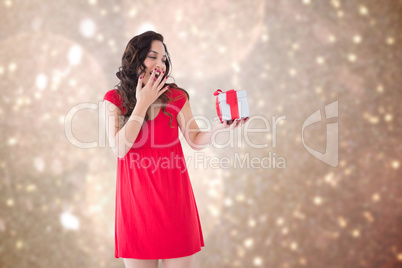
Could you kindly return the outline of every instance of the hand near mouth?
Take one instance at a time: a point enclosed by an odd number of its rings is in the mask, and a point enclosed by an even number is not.
[[[148,107],[162,94],[170,87],[168,86],[162,88],[165,83],[167,79],[167,75],[163,80],[164,74],[165,72],[160,73],[160,70],[159,72],[155,69],[154,69],[147,83],[142,88],[142,83],[143,77],[141,76],[139,77],[136,90],[136,95],[137,103],[140,103]]]

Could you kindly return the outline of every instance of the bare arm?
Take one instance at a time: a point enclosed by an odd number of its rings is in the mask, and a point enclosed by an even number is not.
[[[244,124],[248,119],[248,118],[235,121],[235,122],[229,125],[227,121],[213,125],[211,131],[201,131],[198,125],[194,119],[190,104],[187,99],[184,105],[179,113],[177,117],[178,124],[183,135],[190,146],[192,148],[195,150],[200,150],[204,148],[208,147],[211,142],[211,138],[214,132],[222,128],[233,129]]]
[[[168,89],[168,86],[162,89],[164,82],[161,74],[157,80],[154,80],[156,72],[153,72],[146,85],[142,89],[142,77],[139,78],[136,93],[137,104],[136,105],[126,124],[122,127],[123,117],[121,110],[114,104],[108,101],[104,101],[105,105],[107,104],[106,110],[106,118],[105,118],[107,134],[109,143],[115,155],[120,158],[123,158],[131,148],[137,138],[142,126],[148,108],[156,99]]]
[[[109,143],[113,152],[117,157],[122,158],[126,155],[134,143],[137,137],[142,125],[148,107],[139,103],[135,107],[131,115],[126,124],[122,127],[123,120],[123,116],[121,110],[114,104],[106,100],[104,102],[106,106],[106,121],[107,135]]]

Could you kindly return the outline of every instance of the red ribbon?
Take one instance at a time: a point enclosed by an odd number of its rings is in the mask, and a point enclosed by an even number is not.
[[[237,96],[236,91],[233,90],[233,89],[226,91],[226,102],[230,105],[231,115],[231,119],[233,120],[237,118],[239,118],[239,114]]]
[[[220,119],[221,123],[223,123],[221,116],[220,109],[219,105],[218,96],[220,93],[224,93],[219,89],[214,92],[214,96],[216,96],[216,107],[219,119]]]
[[[237,118],[239,118],[239,114],[238,105],[237,94],[235,90],[231,89],[226,92],[226,102],[230,105],[231,115],[231,119],[233,120]],[[223,123],[221,116],[220,108],[219,106],[218,95],[222,93],[224,93],[219,89],[214,92],[215,97],[216,95],[216,107],[219,119],[220,119],[221,123]]]

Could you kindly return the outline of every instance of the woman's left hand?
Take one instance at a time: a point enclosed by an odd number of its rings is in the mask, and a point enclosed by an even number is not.
[[[223,128],[227,128],[232,129],[242,126],[248,121],[250,117],[246,117],[248,118],[236,119],[231,123],[229,125],[228,121],[223,121],[225,122],[221,123],[223,126]]]

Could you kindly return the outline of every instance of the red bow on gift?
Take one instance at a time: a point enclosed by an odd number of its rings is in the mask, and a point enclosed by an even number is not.
[[[231,120],[233,120],[237,118],[239,118],[239,114],[238,105],[237,94],[235,90],[233,89],[226,91],[226,101],[230,106],[231,116]],[[221,116],[219,105],[218,97],[219,94],[224,93],[219,89],[214,92],[214,96],[217,96],[216,99],[216,107],[219,118],[221,122],[222,124],[223,122]]]

